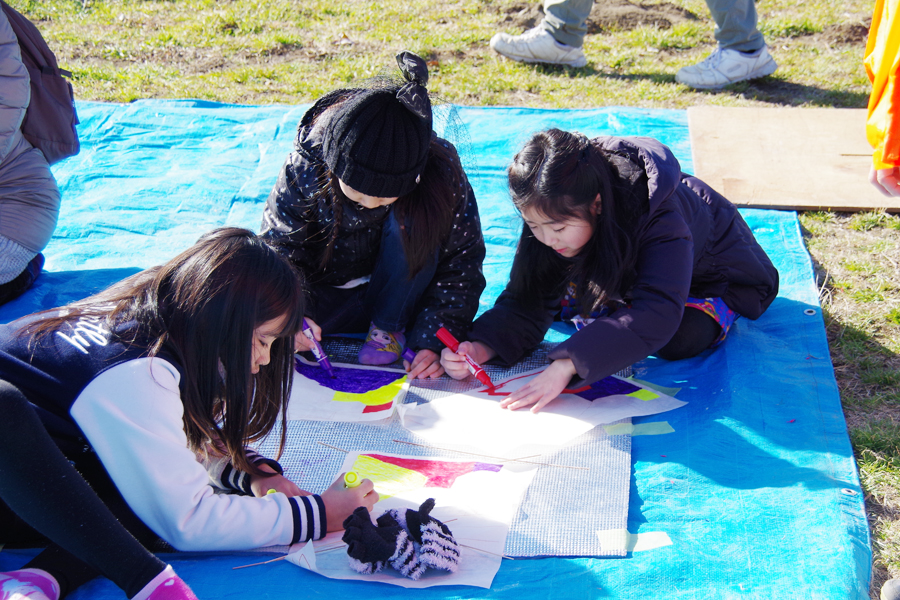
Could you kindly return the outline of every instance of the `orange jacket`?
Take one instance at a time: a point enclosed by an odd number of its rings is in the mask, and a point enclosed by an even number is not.
[[[868,115],[866,128],[867,138],[874,149],[873,164],[876,169],[887,169],[900,165],[900,86],[897,81],[900,69],[900,0],[876,0],[864,61],[867,74],[873,86],[868,105]]]

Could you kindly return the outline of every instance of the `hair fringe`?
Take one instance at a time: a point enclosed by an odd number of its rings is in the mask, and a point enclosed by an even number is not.
[[[646,204],[633,190],[621,185],[610,164],[609,156],[582,134],[552,129],[534,135],[515,157],[508,170],[509,186],[514,203],[520,212],[527,208],[532,208],[552,219],[561,221],[577,219],[593,223],[594,233],[576,259],[567,261],[558,257],[523,227],[510,280],[510,291],[529,306],[537,306],[548,293],[556,294],[571,280],[578,282],[581,311],[586,316],[603,305],[622,297],[634,283],[637,255],[634,239],[636,222],[647,209]],[[594,218],[590,209],[599,194],[600,210]]]

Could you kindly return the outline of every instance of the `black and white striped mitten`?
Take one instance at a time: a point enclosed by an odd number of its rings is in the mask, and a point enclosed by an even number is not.
[[[401,528],[401,532],[398,536],[397,551],[389,560],[390,565],[404,576],[411,579],[416,580],[424,573],[427,567],[421,563],[417,554],[415,545],[407,530],[404,526],[405,516],[404,511],[392,509],[382,514],[377,520],[379,528],[393,524]]]
[[[424,567],[438,569],[455,572],[459,566],[460,554],[459,547],[450,530],[444,523],[430,516],[435,504],[434,499],[428,499],[421,505],[417,511],[407,509],[402,519],[397,519],[413,539],[418,559]]]
[[[386,514],[379,517],[377,527],[372,521],[368,510],[364,507],[359,507],[342,523],[345,531],[341,539],[348,544],[349,565],[356,571],[363,574],[371,574],[380,571],[388,561],[392,562],[410,553],[414,554],[413,545],[404,529],[395,519],[385,518]]]

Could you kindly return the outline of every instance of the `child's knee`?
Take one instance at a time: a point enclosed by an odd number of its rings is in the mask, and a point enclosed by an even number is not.
[[[682,321],[678,329],[669,342],[656,352],[657,357],[672,361],[686,359],[697,355],[712,345],[721,333],[721,327],[712,317],[702,311],[688,307],[685,311]]]

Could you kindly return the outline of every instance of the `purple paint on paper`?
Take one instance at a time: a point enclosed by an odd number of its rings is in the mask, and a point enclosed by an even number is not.
[[[303,376],[318,383],[324,387],[340,392],[355,393],[363,393],[375,390],[391,383],[403,377],[404,373],[385,371],[336,367],[334,369],[337,378],[331,378],[326,370],[317,365],[312,366],[296,360],[296,370]]]
[[[502,469],[502,465],[496,464],[477,462],[473,466],[472,471],[487,471],[498,472]]]
[[[641,389],[640,387],[614,377],[610,376],[596,382],[587,389],[575,392],[576,395],[587,400],[592,401],[596,399],[614,395],[626,395]]]

